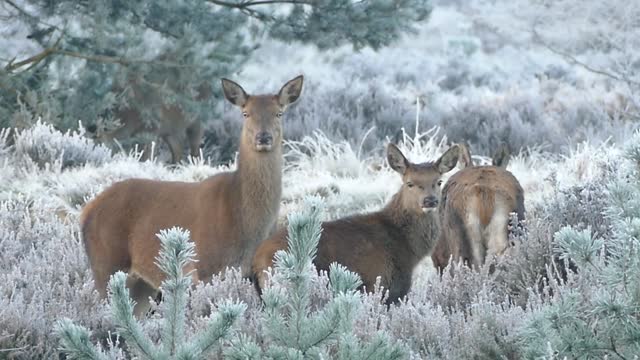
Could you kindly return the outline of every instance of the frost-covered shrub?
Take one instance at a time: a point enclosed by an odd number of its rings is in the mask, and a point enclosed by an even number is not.
[[[611,230],[611,226],[610,219],[604,216],[604,213],[608,204],[606,196],[607,190],[606,185],[601,181],[595,181],[582,185],[559,189],[554,193],[553,197],[545,203],[541,205],[542,209],[536,209],[538,216],[544,217],[549,225],[553,226],[554,232],[558,230],[565,225],[569,224],[578,229],[588,229],[599,236],[607,236]]]
[[[514,307],[505,302],[497,303],[483,299],[481,294],[475,300],[472,307],[449,314],[427,302],[412,302],[390,310],[388,320],[383,323],[381,327],[398,338],[406,339],[411,345],[412,354],[411,358],[418,359],[479,359],[518,358],[519,352],[515,341],[517,333],[515,332],[522,320],[527,316],[526,311],[518,307]]]
[[[639,125],[635,122],[612,118],[606,113],[604,104],[599,105],[604,95],[593,90],[579,89],[563,80],[555,80],[557,89],[538,80],[529,80],[524,89],[488,89],[484,85],[467,84],[460,93],[435,91],[430,86],[418,84],[414,96],[407,96],[402,86],[378,77],[372,78],[360,73],[360,63],[339,69],[349,81],[342,84],[325,83],[320,78],[306,80],[304,92],[296,106],[290,109],[285,116],[283,123],[286,138],[293,141],[301,140],[313,131],[321,131],[333,142],[346,141],[363,155],[368,155],[387,139],[397,140],[402,128],[414,133],[416,124],[416,111],[420,113],[420,131],[437,126],[452,141],[469,143],[476,154],[489,155],[502,143],[507,143],[514,152],[542,146],[548,151],[558,152],[565,151],[567,145],[589,140],[597,143],[610,137],[619,141]],[[219,120],[212,121],[206,135],[205,155],[224,162],[234,158],[241,122],[236,111],[229,111]]]
[[[11,143],[12,142],[11,135],[13,131],[13,129],[9,128],[5,128],[0,130],[0,159],[6,159],[10,151]]]
[[[605,210],[603,214],[611,225],[610,231],[600,234],[579,227],[565,227],[554,235],[554,249],[561,258],[572,262],[577,268],[576,273],[568,276],[567,281],[556,288],[556,294],[540,307],[533,318],[522,329],[521,338],[525,356],[530,357],[545,356],[551,350],[556,356],[577,358],[590,357],[604,357],[631,358],[640,352],[640,296],[640,288],[637,280],[640,275],[640,244],[638,235],[640,227],[640,178],[635,164],[637,160],[638,135],[628,143],[627,159],[620,159],[615,176],[607,185]]]
[[[576,144],[588,140],[596,142],[605,141],[609,136],[617,140],[624,139],[625,135],[638,127],[633,123],[611,120],[590,102],[584,101],[564,104],[562,100],[553,100],[559,103],[559,109],[552,109],[543,100],[547,95],[540,88],[537,93],[518,93],[502,95],[487,96],[476,90],[470,96],[477,95],[478,99],[473,98],[463,101],[451,109],[440,109],[436,107],[427,117],[426,126],[440,126],[452,142],[468,142],[477,154],[490,155],[501,143],[505,143],[516,152],[523,149],[544,146],[546,150],[554,152],[564,151],[567,144]]]
[[[516,230],[510,237],[511,247],[504,256],[498,259],[495,265],[496,271],[492,279],[493,285],[493,292],[497,294],[496,298],[507,298],[511,304],[524,308],[532,300],[530,296],[547,296],[549,282],[566,277],[566,264],[558,259],[553,250],[551,240],[555,231],[553,225],[547,220],[534,217],[535,215],[526,220],[523,230]]]
[[[205,329],[189,337],[185,336],[185,315],[189,289],[191,285],[191,273],[185,273],[187,265],[195,260],[195,245],[189,240],[189,232],[178,228],[161,231],[158,235],[161,243],[160,254],[156,257],[157,264],[166,276],[161,285],[163,299],[159,308],[163,317],[161,327],[161,341],[156,343],[144,333],[141,323],[135,319],[133,311],[134,303],[129,296],[129,291],[126,287],[127,274],[119,271],[112,276],[109,282],[109,298],[111,305],[111,313],[119,335],[126,341],[129,355],[144,359],[206,359],[219,345],[220,340],[228,335],[237,318],[241,316],[246,308],[245,304],[230,302],[220,303],[217,312],[208,319]],[[58,322],[55,331],[60,338],[62,351],[72,358],[101,360],[109,358],[100,348],[90,344],[90,331],[84,327],[76,325],[67,317]]]
[[[556,349],[545,348],[545,338],[537,337],[523,340],[533,321],[550,321],[543,313],[569,292],[595,298],[597,294],[583,287],[589,280],[575,258],[563,256],[565,248],[586,255],[593,246],[604,249],[594,259],[613,251],[614,219],[608,215],[612,202],[627,215],[640,208],[634,196],[640,144],[635,138],[624,151],[613,143],[583,145],[565,155],[531,153],[518,155],[509,166],[526,188],[527,212],[526,231],[511,238],[514,245],[489,274],[487,267],[478,272],[464,268],[454,269],[454,276],[437,277],[428,261],[420,267],[406,302],[386,309],[383,290],[377,287],[372,294],[358,294],[360,304],[353,318],[352,332],[360,344],[372,342],[382,330],[390,340],[405,344],[408,358],[460,359],[527,358],[528,354],[552,354]],[[78,210],[90,197],[115,181],[130,177],[141,177],[165,180],[198,181],[228,168],[214,168],[201,161],[168,168],[157,162],[139,162],[133,157],[117,156],[100,165],[89,164],[60,171],[50,168],[17,169],[16,154],[11,148],[4,158],[1,192],[3,201],[0,211],[0,342],[1,356],[35,359],[57,357],[57,340],[50,332],[59,316],[67,317],[92,331],[91,342],[106,346],[115,328],[107,308],[94,290],[83,245],[78,236]],[[400,186],[400,178],[388,169],[382,156],[383,144],[367,156],[348,142],[334,142],[320,132],[297,142],[289,142],[286,147],[281,222],[290,213],[305,209],[304,197],[310,194],[320,195],[326,204],[325,219],[378,209]],[[211,358],[221,358],[223,352],[239,344],[262,353],[270,339],[263,317],[263,304],[252,286],[237,269],[232,269],[204,284],[197,284],[187,302],[185,331],[198,334],[206,329],[209,316],[224,299],[243,302],[248,307],[235,328],[244,336],[223,344],[221,352],[212,354]],[[444,133],[431,130],[415,136],[401,133],[401,145],[411,159],[422,161],[432,159],[447,146]],[[332,299],[331,282],[327,275],[310,273],[309,309],[320,309]],[[162,339],[162,306],[155,306],[156,313],[141,323],[142,328],[154,344]],[[581,235],[580,239],[602,239],[582,246],[580,241],[554,241],[555,233],[567,225],[574,226],[578,230],[591,229],[592,236]],[[626,184],[613,194],[609,185],[611,179]],[[574,267],[563,273],[564,261]],[[120,344],[111,353],[117,358]],[[57,212],[61,205],[67,211]]]
[[[279,83],[298,73],[305,73],[305,93],[283,120],[287,145],[280,221],[288,213],[304,209],[303,196],[319,195],[326,204],[326,219],[378,209],[400,185],[400,179],[386,167],[382,154],[385,142],[403,140],[411,160],[431,160],[450,141],[468,141],[474,155],[490,155],[498,142],[506,141],[517,155],[509,167],[525,186],[527,205],[526,231],[510,239],[515,245],[495,266],[495,273],[459,268],[439,279],[428,261],[421,265],[406,303],[386,309],[382,288],[360,296],[360,310],[353,318],[352,332],[361,343],[372,342],[381,330],[392,340],[404,343],[410,359],[580,358],[631,358],[640,352],[631,341],[637,342],[637,260],[636,243],[640,141],[632,141],[626,152],[631,161],[618,158],[620,145],[637,125],[638,93],[628,92],[627,85],[590,72],[532,41],[530,20],[540,20],[538,31],[548,42],[596,68],[638,79],[633,43],[638,43],[637,27],[623,28],[610,25],[629,23],[640,8],[633,2],[600,3],[572,1],[541,5],[530,1],[502,2],[440,0],[428,23],[419,25],[419,34],[380,51],[321,50],[292,44],[265,41],[237,75],[249,89],[272,91]],[[167,168],[156,162],[140,162],[126,155],[110,158],[75,135],[58,133],[45,126],[40,128],[44,142],[27,144],[28,151],[15,149],[11,139],[0,144],[0,358],[37,359],[58,358],[57,339],[51,333],[57,317],[65,316],[93,331],[92,343],[104,342],[114,328],[106,306],[97,298],[77,229],[77,214],[86,201],[115,181],[133,177],[194,182],[223,170],[201,162]],[[248,305],[236,328],[243,336],[223,345],[224,351],[237,344],[260,353],[271,339],[264,327],[261,298],[235,268],[193,289],[186,308],[186,332],[197,333],[206,330],[208,316],[225,297]],[[233,166],[242,120],[235,108],[208,120],[204,155]],[[23,95],[26,110],[16,113],[7,108],[2,119],[23,129],[34,121],[31,113],[71,118],[48,99],[45,91]],[[317,310],[334,296],[328,276],[311,273],[310,310]],[[154,343],[162,338],[162,311],[158,311],[141,324]],[[416,143],[408,142],[406,134],[420,133],[439,125],[438,134],[429,133]],[[590,14],[566,19],[565,5]],[[591,145],[574,150],[580,140],[588,140]],[[214,107],[207,107],[206,117],[212,117]],[[576,31],[565,32],[569,20]],[[71,106],[83,105],[70,97]],[[416,131],[416,111],[421,121]],[[623,11],[624,18],[610,17]],[[97,119],[82,117],[88,124]]]
[[[567,144],[574,144],[587,140],[595,142],[603,141],[610,137],[619,140],[638,126],[634,122],[612,119],[590,99],[576,101],[572,99],[558,98],[541,85],[531,84],[532,90],[522,91],[489,92],[481,86],[470,86],[465,89],[463,98],[448,99],[452,94],[435,94],[429,97],[419,93],[411,99],[382,80],[368,78],[355,72],[347,84],[340,86],[308,82],[299,103],[286,114],[283,124],[286,138],[294,141],[301,140],[313,130],[322,132],[333,142],[346,141],[363,155],[368,155],[387,139],[397,140],[402,128],[410,132],[415,132],[417,105],[420,113],[420,131],[437,126],[452,141],[469,143],[476,154],[489,155],[502,143],[507,143],[514,152],[530,148],[544,146],[546,150],[555,152],[564,151]],[[235,114],[228,114],[221,120],[214,123],[206,141],[213,148],[222,149],[237,148],[240,123]],[[221,159],[226,160],[234,157],[232,152],[227,154]],[[214,153],[205,152],[211,157]],[[223,154],[218,150],[214,154]]]
[[[360,76],[354,76],[353,81],[337,87],[329,87],[311,86],[305,89],[305,93],[297,107],[293,109],[289,117],[292,121],[284,125],[288,136],[293,139],[299,139],[309,133],[308,129],[317,129],[325,133],[332,141],[346,140],[350,142],[352,146],[359,146],[363,140],[366,151],[377,145],[375,141],[396,133],[403,126],[408,127],[413,123],[415,114],[414,102],[408,102],[389,91],[387,87],[375,80],[364,81]],[[365,135],[372,128],[372,132],[368,135],[369,139],[365,139]]]
[[[330,295],[327,300],[319,304],[313,304],[313,290],[318,284],[313,283],[315,270],[312,262],[315,257],[321,233],[321,203],[316,199],[310,199],[305,202],[304,212],[290,215],[288,223],[288,247],[286,251],[278,251],[275,256],[273,273],[270,279],[270,285],[263,289],[262,298],[264,305],[261,316],[264,350],[255,342],[245,335],[238,338],[226,352],[227,357],[235,359],[299,359],[312,358],[363,359],[374,358],[383,360],[405,358],[405,351],[402,344],[390,342],[384,333],[380,332],[369,338],[361,340],[356,337],[352,330],[354,319],[357,315],[362,300],[356,290],[361,283],[358,275],[335,263],[330,266],[329,276],[328,288]]]
[[[65,133],[61,133],[51,125],[38,120],[36,124],[30,128],[16,132],[14,144],[16,157],[26,163],[33,163],[42,168],[46,166],[65,168],[83,165],[89,163],[100,166],[111,158],[111,150],[102,145],[95,144],[92,140],[85,137],[83,128],[77,131],[69,130]]]
[[[84,249],[75,226],[61,219],[43,201],[17,198],[0,204],[0,349],[4,349],[1,354],[10,358],[26,359],[53,358],[57,353],[57,340],[52,333],[53,323],[58,317],[66,316],[99,332],[109,327],[109,322],[105,316],[105,310],[93,288]]]

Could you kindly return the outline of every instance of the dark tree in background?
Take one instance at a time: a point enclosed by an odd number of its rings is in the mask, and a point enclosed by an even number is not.
[[[27,127],[40,116],[62,130],[78,127],[78,119],[88,129],[107,130],[123,125],[117,118],[134,111],[146,126],[152,126],[167,108],[176,110],[191,121],[206,122],[213,118],[220,102],[218,80],[239,70],[265,38],[269,37],[287,42],[300,41],[326,49],[350,43],[355,49],[366,47],[379,48],[389,44],[405,32],[411,31],[414,23],[427,19],[431,10],[427,0],[198,0],[127,1],[123,0],[0,0],[0,22],[28,29],[29,36],[22,41],[35,43],[33,55],[22,58],[8,59],[5,51],[0,51],[0,127]]]

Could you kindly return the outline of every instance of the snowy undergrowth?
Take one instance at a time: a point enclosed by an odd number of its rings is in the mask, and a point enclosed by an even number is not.
[[[298,141],[285,142],[285,166],[283,182],[283,203],[281,218],[297,208],[300,199],[307,195],[319,195],[325,199],[328,219],[356,212],[378,208],[397,191],[402,180],[387,165],[383,156],[385,144],[379,144],[374,154],[365,158],[360,152],[345,141],[337,143],[330,140],[321,132],[317,132]],[[47,163],[43,166],[23,166],[32,156],[41,157],[14,145],[11,151],[2,155],[1,161],[3,182],[0,186],[0,199],[9,200],[19,195],[31,199],[42,199],[47,206],[68,212],[72,216],[77,216],[80,207],[89,199],[114,182],[133,177],[172,181],[198,181],[222,171],[234,170],[235,164],[211,166],[210,162],[202,159],[194,159],[172,168],[155,161],[139,162],[136,154],[128,155],[119,154],[102,158],[100,163],[93,162],[91,150],[102,155],[103,149],[99,147],[78,150],[85,156],[85,163],[62,167]],[[585,142],[572,147],[566,157],[534,150],[513,156],[509,168],[519,179],[525,191],[528,206],[542,201],[556,190],[586,183],[600,177],[607,168],[614,165],[620,152],[612,143],[593,144]],[[433,160],[448,147],[448,139],[439,129],[433,128],[421,133],[403,132],[400,138],[400,147],[412,161],[417,162]],[[60,138],[69,138],[72,144],[76,142],[76,135],[65,135],[52,131],[49,136],[60,142]],[[473,154],[477,163],[488,163],[490,159]],[[55,143],[42,138],[43,142],[55,147]],[[39,123],[35,128],[48,126]]]
[[[11,145],[1,156],[2,172],[0,222],[0,330],[0,349],[8,349],[18,357],[50,357],[55,351],[55,342],[50,333],[51,325],[61,316],[68,317],[102,335],[113,327],[93,289],[91,277],[78,229],[79,209],[94,195],[116,181],[132,177],[140,177],[163,180],[198,181],[222,171],[233,169],[236,165],[212,166],[200,158],[172,168],[154,161],[139,162],[136,156],[114,155],[100,163],[90,162],[68,166],[21,167],[26,153]],[[572,147],[566,156],[535,151],[515,155],[508,167],[524,186],[530,227],[523,246],[516,247],[516,260],[504,263],[513,269],[496,279],[485,273],[462,271],[456,279],[434,277],[428,258],[415,275],[414,288],[405,307],[395,308],[388,312],[378,303],[379,293],[364,297],[367,316],[357,318],[359,335],[366,338],[375,332],[379,320],[392,336],[410,343],[414,358],[431,354],[445,354],[442,358],[463,358],[456,340],[460,332],[479,337],[484,326],[481,318],[466,319],[465,309],[471,305],[485,309],[496,330],[504,331],[521,320],[523,309],[518,306],[532,301],[528,293],[540,285],[540,276],[545,276],[545,267],[552,261],[551,240],[555,231],[568,223],[581,228],[606,229],[607,224],[602,222],[603,186],[620,163],[623,152],[617,144],[609,142],[600,144],[582,143]],[[334,143],[319,131],[301,140],[286,143],[281,220],[289,213],[300,210],[305,195],[319,195],[326,205],[325,218],[329,219],[353,213],[378,209],[397,191],[401,181],[398,175],[389,169],[383,157],[385,143],[379,144],[375,152],[367,157],[346,142]],[[260,304],[251,284],[241,279],[237,271],[216,279],[210,284],[198,286],[191,301],[188,327],[194,331],[204,326],[206,315],[218,298],[227,297],[244,301],[249,309],[239,324],[239,329],[260,339],[256,317]],[[401,147],[412,161],[434,160],[449,145],[446,136],[436,128],[424,132],[406,131],[401,137]],[[427,316],[429,325],[403,325],[410,317]],[[150,319],[144,327],[152,337],[158,333],[158,320]],[[490,345],[507,351],[505,343]],[[421,333],[420,339],[412,339],[410,333]],[[52,136],[64,138],[70,136],[54,132]],[[508,298],[512,299],[508,306],[501,303]],[[485,164],[489,159],[476,157]],[[490,346],[482,343],[467,346]]]
[[[230,74],[252,92],[271,92],[298,72],[305,75],[304,95],[284,118],[287,151],[280,222],[289,212],[301,210],[304,195],[318,195],[324,199],[326,219],[377,209],[385,203],[400,185],[399,177],[386,166],[383,155],[386,140],[401,141],[403,151],[414,161],[434,160],[451,141],[469,141],[473,155],[489,155],[501,141],[507,141],[516,152],[509,166],[525,190],[528,232],[514,237],[514,252],[499,265],[496,275],[460,269],[455,277],[434,277],[428,258],[418,270],[408,302],[387,311],[380,303],[380,292],[363,297],[365,312],[356,318],[356,334],[366,340],[381,329],[409,345],[411,358],[466,359],[588,357],[578,351],[607,351],[608,341],[579,341],[609,334],[608,327],[634,311],[626,305],[635,305],[594,272],[583,278],[571,275],[567,284],[558,283],[576,264],[562,264],[553,235],[567,225],[588,232],[580,238],[594,237],[593,245],[624,238],[622,219],[603,215],[609,203],[609,182],[635,179],[623,145],[637,127],[637,98],[625,84],[571,62],[532,39],[532,23],[538,21],[539,31],[555,47],[596,68],[632,76],[637,86],[637,4],[621,0],[606,4],[575,1],[533,3],[529,1],[439,0],[430,21],[420,25],[418,34],[376,52],[365,48],[357,53],[346,47],[328,52],[305,46],[266,41],[239,74]],[[23,131],[21,140],[13,144],[7,131],[0,133],[0,359],[56,359],[58,344],[51,331],[56,320],[64,316],[92,330],[98,339],[114,328],[104,305],[97,299],[78,230],[78,215],[82,204],[115,181],[133,177],[194,182],[235,166],[213,166],[201,159],[169,169],[158,161],[139,162],[136,155],[113,154],[73,133],[65,135],[44,124]],[[219,298],[238,299],[249,306],[238,328],[261,344],[263,332],[257,320],[261,304],[251,285],[235,270],[197,287],[191,296],[187,328],[194,333],[205,328],[206,317]],[[209,124],[207,143],[214,158],[232,158],[240,125],[237,110],[228,105],[223,117]],[[326,277],[314,275],[313,303],[318,305],[330,297]],[[590,353],[591,358],[621,358],[634,350],[619,345],[612,352]],[[157,317],[146,321],[144,330],[157,340],[161,331]],[[416,135],[416,98],[422,113]],[[565,322],[554,329],[548,327],[554,317]],[[612,333],[618,341],[630,338],[628,334]],[[586,267],[606,269],[599,260]],[[579,242],[565,240],[561,245],[570,247]],[[617,28],[611,24],[632,24],[631,28]],[[575,8],[581,15],[567,19]],[[583,255],[594,249],[576,248]],[[24,44],[8,36],[3,40]],[[550,302],[548,294],[561,294]],[[486,156],[475,158],[487,164]]]
[[[85,161],[74,166],[56,166],[46,163],[42,166],[23,166],[31,157],[42,158],[39,154],[34,155],[30,150],[14,145],[0,156],[1,173],[0,200],[11,200],[18,196],[33,200],[38,199],[46,207],[69,214],[71,220],[75,220],[82,205],[97,193],[116,181],[132,177],[174,181],[198,181],[222,171],[234,170],[235,164],[213,166],[203,159],[194,159],[172,168],[155,161],[139,162],[136,154],[101,157],[99,164],[92,161],[95,156],[102,156],[104,149],[99,147],[75,150],[76,134],[64,135],[47,128],[51,139],[40,139],[59,154],[75,151],[81,152]],[[326,217],[334,218],[352,213],[379,208],[396,192],[401,182],[397,174],[389,169],[383,156],[385,144],[379,144],[373,155],[366,157],[346,141],[335,143],[318,131],[298,141],[286,142],[281,218],[298,207],[299,201],[306,195],[318,195],[326,199]],[[615,162],[621,151],[611,142],[596,144],[584,142],[571,147],[565,156],[533,150],[513,156],[508,168],[520,181],[525,190],[527,207],[543,202],[557,190],[587,183],[601,177]],[[447,147],[448,138],[438,129],[433,128],[424,132],[403,131],[400,140],[400,147],[413,162],[434,160]],[[490,159],[473,154],[476,163],[488,163]],[[66,138],[65,148],[53,149]],[[20,136],[26,139],[27,129]],[[48,125],[38,124],[35,129]],[[34,129],[31,133],[42,133]]]

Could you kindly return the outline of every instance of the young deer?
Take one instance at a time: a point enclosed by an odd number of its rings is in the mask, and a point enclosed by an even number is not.
[[[129,179],[112,185],[84,207],[80,221],[85,245],[97,288],[104,297],[109,276],[120,269],[129,272],[128,285],[132,297],[137,303],[135,311],[138,316],[144,313],[149,306],[148,297],[157,295],[159,286],[164,276],[155,263],[160,243],[156,236],[159,230],[177,226],[190,230],[197,252],[196,273],[198,280],[209,281],[212,275],[222,271],[229,266],[241,266],[248,274],[255,249],[260,241],[268,237],[275,229],[281,197],[281,182],[283,158],[281,118],[286,107],[297,100],[302,90],[303,77],[299,76],[285,84],[277,95],[249,95],[235,82],[222,79],[223,94],[232,103],[241,108],[244,119],[237,162],[237,170],[218,174],[198,183],[156,181],[143,179]]]
[[[442,228],[440,239],[436,245],[431,256],[433,264],[441,272],[447,265],[452,255],[454,261],[461,261],[477,268],[485,262],[486,258],[501,254],[508,248],[508,226],[510,212],[515,212],[519,220],[524,220],[525,214],[523,189],[518,181],[506,168],[509,156],[507,148],[503,146],[493,155],[493,166],[474,166],[472,161],[461,161],[469,166],[451,176],[442,191],[442,200],[439,207],[439,215]],[[460,144],[461,150],[461,159],[471,159],[468,148]]]
[[[381,283],[389,292],[388,304],[406,295],[410,288],[413,270],[419,261],[430,253],[438,237],[439,228],[436,208],[439,204],[441,179],[442,175],[455,167],[458,160],[458,146],[452,147],[434,162],[416,164],[410,163],[395,145],[389,144],[387,151],[387,159],[390,166],[402,176],[403,184],[401,188],[382,210],[368,214],[356,215],[323,223],[323,229],[314,263],[319,270],[328,270],[331,262],[337,262],[360,274],[365,288],[372,290],[377,277],[381,275]],[[253,260],[252,272],[258,291],[265,286],[265,270],[272,266],[275,252],[287,248],[286,229],[281,229],[278,233],[261,243]]]

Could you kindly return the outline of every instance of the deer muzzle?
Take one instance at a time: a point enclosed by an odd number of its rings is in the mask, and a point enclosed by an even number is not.
[[[422,210],[426,212],[427,211],[435,209],[438,205],[438,200],[435,196],[431,195],[433,196],[428,196],[423,199],[422,206]]]
[[[260,133],[256,134],[255,140],[256,148],[258,151],[267,151],[271,150],[273,143],[273,136],[268,132],[258,132]]]

